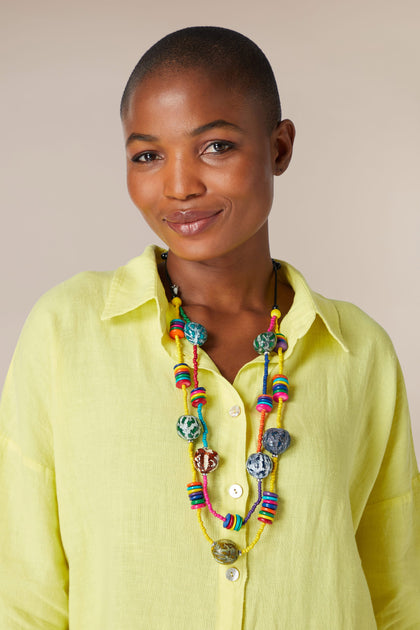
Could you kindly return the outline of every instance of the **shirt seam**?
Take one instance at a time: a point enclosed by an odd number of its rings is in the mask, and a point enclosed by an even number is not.
[[[374,508],[378,506],[382,506],[388,503],[390,504],[398,501],[402,502],[407,501],[407,502],[412,500],[413,495],[420,493],[420,471],[412,478],[412,488],[405,493],[379,501],[372,503],[368,503],[365,508],[366,509]]]
[[[31,458],[24,455],[20,447],[14,442],[2,434],[0,434],[0,443],[3,442],[8,449],[12,452],[20,456],[23,464],[28,468],[35,472],[44,474],[46,473],[48,477],[51,477],[51,481],[54,481],[55,477],[54,471],[50,468],[41,464],[35,460]]]

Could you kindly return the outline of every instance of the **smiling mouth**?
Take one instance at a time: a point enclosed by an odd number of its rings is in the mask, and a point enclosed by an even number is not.
[[[189,211],[181,211],[175,212],[166,217],[164,220],[172,230],[181,235],[195,235],[205,230],[216,222],[219,216],[223,211],[222,209],[215,211],[197,211],[193,210]]]

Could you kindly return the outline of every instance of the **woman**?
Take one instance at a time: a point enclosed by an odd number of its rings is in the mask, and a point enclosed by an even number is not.
[[[113,273],[82,273],[52,289],[39,300],[25,324],[6,382],[1,409],[2,539],[1,628],[137,629],[142,628],[235,628],[323,629],[413,628],[420,624],[419,569],[419,477],[413,449],[404,386],[398,362],[386,332],[353,305],[325,299],[311,291],[297,270],[271,258],[267,225],[273,197],[273,178],[288,169],[295,132],[292,121],[282,120],[277,89],[269,63],[257,46],[241,35],[226,29],[199,26],[172,33],[150,49],[135,67],[122,97],[121,111],[127,154],[127,178],[130,197],[168,249],[151,248]]]

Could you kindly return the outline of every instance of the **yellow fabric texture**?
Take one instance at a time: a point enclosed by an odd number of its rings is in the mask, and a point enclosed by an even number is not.
[[[26,321],[7,377],[0,407],[0,628],[4,630],[43,629],[98,630],[184,629],[217,630],[355,630],[420,628],[420,480],[414,454],[403,377],[391,343],[383,329],[354,305],[326,299],[311,291],[298,271],[284,262],[281,269],[296,292],[294,302],[281,327],[290,345],[284,357],[284,372],[290,381],[290,399],[284,407],[283,425],[292,435],[292,445],[279,459],[277,486],[279,507],[273,524],[266,527],[256,547],[232,565],[240,572],[236,582],[226,578],[227,567],[215,563],[189,503],[185,486],[192,480],[187,443],[177,436],[174,424],[183,411],[182,392],[175,388],[173,372],[177,351],[166,330],[175,310],[167,301],[155,267],[159,248],[151,248],[114,272],[83,272],[52,289],[39,299]],[[209,494],[217,512],[245,514],[256,497],[256,482],[246,474],[245,460],[255,450],[259,415],[254,406],[262,384],[263,357],[258,357],[241,368],[232,387],[203,350],[199,352],[200,384],[208,390],[207,418],[210,446],[219,452],[222,464],[209,477]],[[255,517],[240,532],[228,531],[203,508],[203,521],[212,539],[230,538],[242,549],[253,540],[260,524]],[[228,492],[233,483],[244,490],[237,499]],[[183,339],[186,360],[192,365],[191,346]],[[269,374],[276,374],[277,360],[273,355]],[[267,427],[275,425],[275,412],[268,416]],[[228,413],[236,404],[240,415]]]

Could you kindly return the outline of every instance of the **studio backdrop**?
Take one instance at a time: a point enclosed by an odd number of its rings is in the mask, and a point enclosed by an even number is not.
[[[1,277],[0,380],[2,384],[23,322],[37,298],[47,289],[82,270],[111,270],[142,252],[145,245],[156,240],[128,198],[125,187],[125,159],[119,115],[119,100],[128,75],[142,53],[161,36],[188,25],[219,25],[239,30],[257,42],[271,61],[278,81],[284,115],[294,121],[297,131],[294,156],[288,171],[276,180],[276,193],[270,224],[272,254],[297,266],[314,289],[329,297],[348,300],[360,306],[389,332],[400,359],[407,385],[417,451],[420,456],[420,390],[418,382],[420,299],[418,276],[420,269],[420,186],[419,181],[420,111],[420,5],[417,0],[355,0],[351,2],[295,0],[264,2],[180,0],[163,4],[142,1],[61,0],[3,0],[0,11],[1,117],[1,197],[0,270]]]

